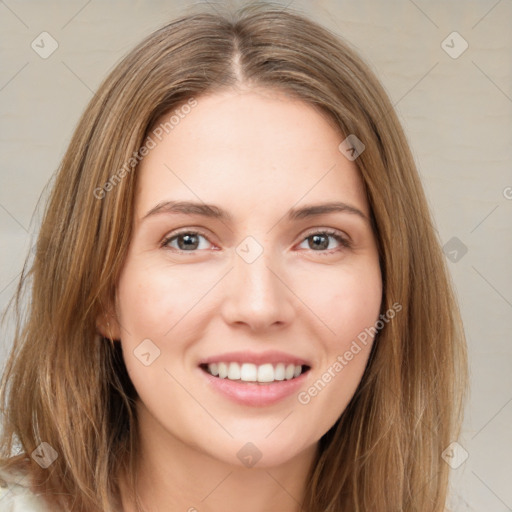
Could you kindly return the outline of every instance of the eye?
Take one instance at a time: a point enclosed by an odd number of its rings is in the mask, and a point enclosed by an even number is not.
[[[302,243],[310,240],[310,243],[308,243],[309,248],[316,252],[322,252],[330,254],[338,249],[332,249],[328,250],[330,243],[329,239],[333,239],[337,241],[342,247],[349,248],[351,247],[350,241],[346,237],[342,236],[339,232],[331,230],[325,230],[321,231],[315,232],[309,234]]]
[[[201,247],[200,239],[208,240],[205,235],[197,231],[188,230],[170,235],[162,241],[162,247],[166,247],[180,251],[187,252],[193,252],[197,249],[207,249],[208,244],[205,244]],[[177,242],[178,247],[171,245],[175,242]]]
[[[195,252],[199,249],[203,250],[208,248],[208,243],[201,244],[201,239],[208,240],[205,234],[198,231],[190,230],[186,230],[169,235],[162,241],[161,246],[183,252]],[[308,248],[316,252],[320,252],[330,254],[340,249],[329,249],[330,239],[334,239],[341,246],[347,248],[351,248],[351,244],[349,240],[338,232],[333,230],[324,230],[311,233],[303,240],[303,243],[309,240]]]

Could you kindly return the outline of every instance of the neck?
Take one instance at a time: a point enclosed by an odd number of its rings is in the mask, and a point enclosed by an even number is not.
[[[139,450],[140,458],[137,463],[137,486],[135,490],[142,508],[138,508],[131,496],[129,481],[126,474],[121,476],[120,483],[122,512],[154,512],[164,510],[191,512],[273,512],[277,509],[281,512],[300,512],[304,490],[312,463],[316,454],[316,444],[277,466],[248,468],[242,465],[233,465],[217,459],[202,451],[181,441],[167,431],[160,425],[147,420],[148,411],[143,407],[139,407]]]

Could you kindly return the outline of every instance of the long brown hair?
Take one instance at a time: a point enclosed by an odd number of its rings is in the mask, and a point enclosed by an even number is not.
[[[371,71],[349,44],[300,13],[263,3],[251,4],[234,13],[222,15],[206,11],[189,13],[155,31],[131,51],[106,78],[83,113],[59,169],[40,230],[34,259],[23,273],[16,296],[17,323],[14,344],[2,378],[1,401],[5,424],[0,443],[1,464],[7,467],[24,463],[38,489],[53,506],[76,512],[114,512],[119,505],[117,475],[126,470],[135,483],[134,466],[137,455],[136,392],[127,374],[120,346],[96,334],[96,318],[114,302],[117,281],[130,240],[139,149],[144,146],[156,119],[201,99],[201,95],[240,85],[276,88],[308,103],[327,115],[345,136],[355,134],[366,147],[355,161],[365,184],[379,246],[383,283],[382,313],[398,302],[404,309],[380,331],[360,384],[350,404],[333,427],[320,440],[318,454],[304,493],[303,508],[306,512],[381,511],[441,512],[445,506],[449,471],[440,454],[459,434],[466,386],[466,350],[462,324],[442,252],[407,140],[385,91]],[[29,456],[44,441],[59,455],[48,468],[43,468]],[[29,305],[22,303],[23,292],[29,289]],[[18,444],[22,454],[13,458],[13,448]]]

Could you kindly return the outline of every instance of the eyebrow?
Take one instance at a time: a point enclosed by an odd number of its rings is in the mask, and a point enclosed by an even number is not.
[[[230,213],[215,205],[190,201],[162,201],[145,214],[142,220],[157,214],[178,214],[197,215],[217,219],[223,221],[232,221],[233,217]],[[294,221],[336,212],[352,214],[360,217],[368,222],[368,217],[359,209],[343,202],[331,202],[319,204],[309,205],[298,208],[291,208],[286,214],[289,221]]]

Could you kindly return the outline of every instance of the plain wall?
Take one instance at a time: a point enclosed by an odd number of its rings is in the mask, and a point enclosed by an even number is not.
[[[469,458],[452,473],[455,511],[512,511],[512,233],[512,2],[508,0],[453,1],[427,0],[299,1],[277,2],[302,11],[351,42],[376,72],[390,96],[401,119],[415,156],[442,243],[447,244],[446,253],[463,315],[470,352],[472,389],[460,444],[468,452]],[[40,214],[32,218],[38,198],[58,166],[80,115],[107,73],[139,41],[193,2],[159,1],[64,1],[8,0],[0,3],[0,146],[2,155],[0,177],[0,307],[3,311],[13,293],[24,259],[35,240]],[[44,30],[58,42],[58,49],[45,60],[30,46]],[[1,355],[4,359],[9,347],[11,330],[8,323],[2,330]],[[457,57],[466,40],[468,48]]]

